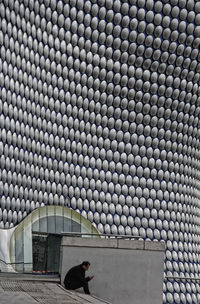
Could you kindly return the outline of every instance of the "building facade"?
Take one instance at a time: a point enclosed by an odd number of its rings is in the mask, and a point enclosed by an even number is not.
[[[200,57],[199,53],[200,37],[200,2],[193,0],[132,0],[128,1],[110,0],[14,0],[3,0],[0,4],[0,228],[11,228],[19,223],[36,208],[49,205],[67,206],[79,212],[91,222],[100,232],[117,234],[138,235],[142,238],[166,242],[165,274],[169,276],[188,277],[188,280],[164,279],[163,303],[198,303],[200,291],[198,282],[192,279],[199,278],[200,212],[200,154],[199,150],[200,126],[199,118],[200,110]]]

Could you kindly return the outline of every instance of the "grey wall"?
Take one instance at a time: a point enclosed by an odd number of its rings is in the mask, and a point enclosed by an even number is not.
[[[90,289],[91,293],[108,301],[114,304],[162,304],[162,298],[163,272],[164,248],[164,244],[160,243],[148,242],[132,240],[133,241],[121,240],[85,239],[64,237],[62,241],[61,260],[61,280],[63,281],[66,272],[73,266],[80,263],[84,260],[88,260],[92,263],[87,275],[95,275],[94,279],[90,282]]]

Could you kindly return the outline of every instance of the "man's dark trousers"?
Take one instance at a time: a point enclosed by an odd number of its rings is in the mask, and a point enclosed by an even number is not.
[[[84,291],[86,294],[90,294],[88,284],[88,282],[81,283],[79,282],[69,282],[71,283],[67,283],[65,287],[67,288],[65,289],[72,290],[73,290],[83,287]]]

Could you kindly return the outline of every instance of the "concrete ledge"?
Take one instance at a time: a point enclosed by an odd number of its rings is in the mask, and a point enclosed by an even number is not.
[[[81,247],[88,247],[113,248],[117,248],[117,239],[107,239],[91,238],[87,238],[69,237],[63,237],[62,239],[61,246]]]
[[[93,238],[89,238],[73,237],[63,236],[62,239],[61,246],[74,247],[88,247],[99,248],[122,249],[139,250],[160,251],[164,251],[165,249],[165,243],[163,242],[149,241],[137,240],[119,239],[115,239],[109,238],[111,239]]]
[[[134,240],[128,240],[118,239],[118,248],[121,249],[125,249],[140,250],[144,250],[144,241]]]
[[[27,281],[34,282],[32,281],[49,282],[56,283],[60,283],[60,277],[57,275],[42,275],[38,274],[20,273],[0,273],[0,281],[8,280]]]
[[[149,241],[145,241],[144,249],[146,250],[155,251],[164,251],[165,249],[165,243],[163,242],[157,242]]]

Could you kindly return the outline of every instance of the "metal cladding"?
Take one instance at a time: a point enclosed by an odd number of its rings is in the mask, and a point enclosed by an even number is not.
[[[200,2],[192,0],[132,0],[128,1],[110,0],[71,0],[67,1],[47,0],[2,0],[0,4],[0,222],[0,228],[13,227],[35,208],[45,205],[69,205],[90,220],[101,232],[138,235],[146,239],[166,241],[165,271],[167,275],[195,278],[200,276],[200,160],[199,142],[200,134],[200,57],[199,53],[200,37]],[[164,303],[200,303],[200,288],[197,281],[169,280],[164,283]]]

